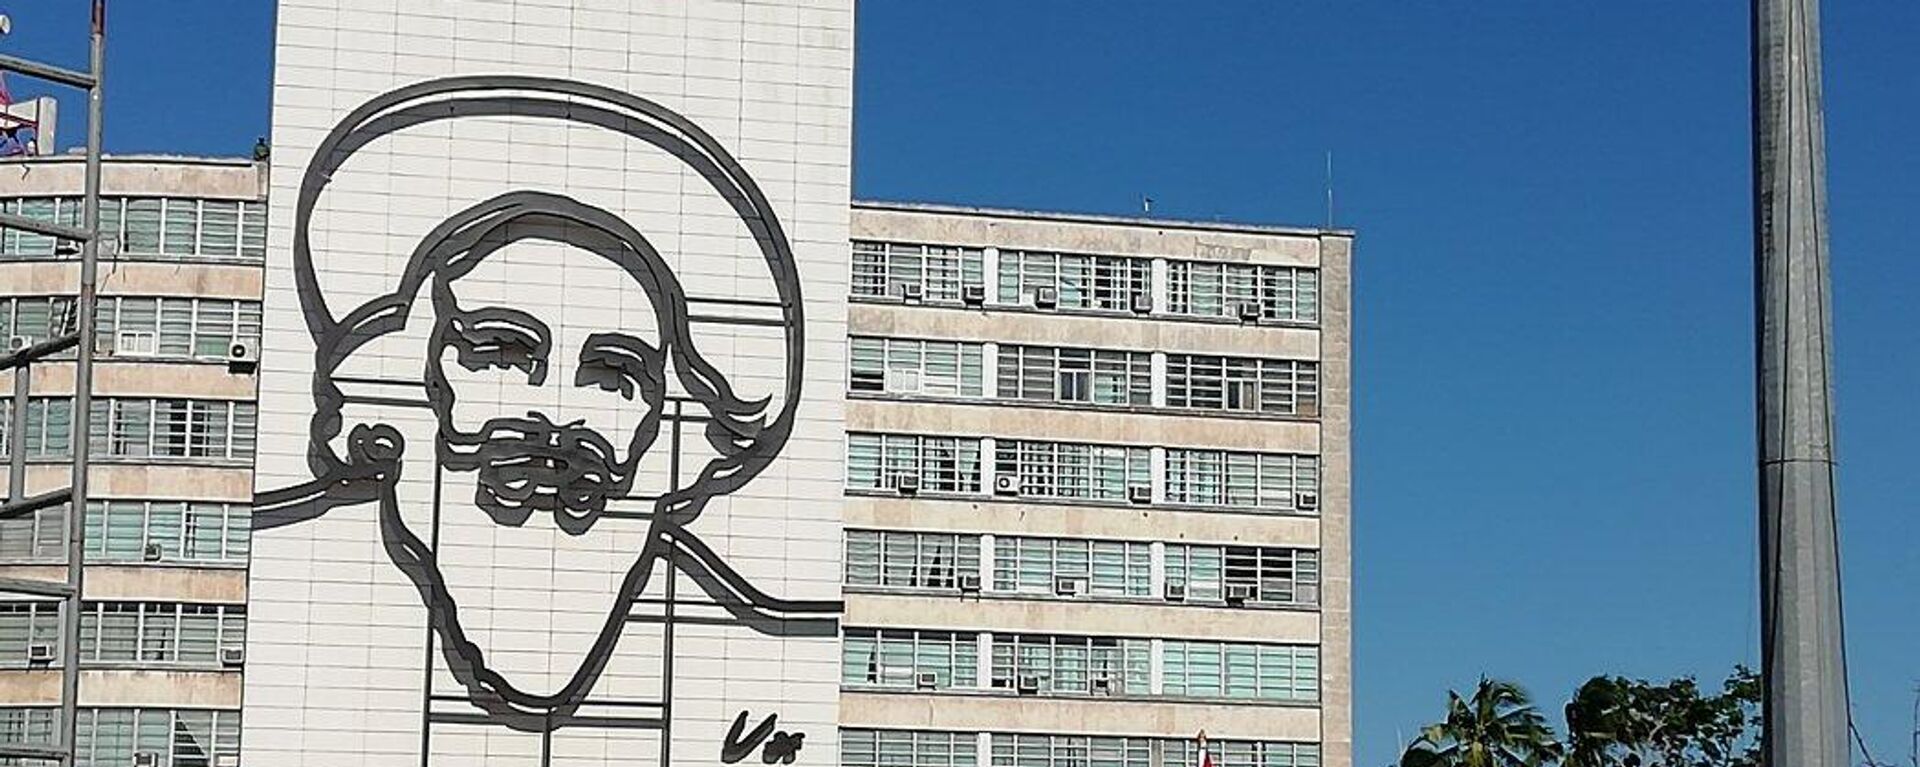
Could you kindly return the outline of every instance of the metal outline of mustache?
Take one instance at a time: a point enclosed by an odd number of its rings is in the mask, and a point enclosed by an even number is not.
[[[443,656],[476,705],[506,727],[533,733],[564,727],[599,678],[635,601],[646,586],[655,562],[666,554],[718,601],[796,624],[833,623],[845,607],[840,601],[779,599],[754,588],[683,525],[697,517],[708,499],[737,490],[770,464],[791,433],[800,399],[805,346],[800,280],[789,242],[764,194],[724,147],[688,119],[643,97],[592,84],[531,76],[460,76],[420,82],[377,96],[348,114],[318,146],[302,180],[294,221],[293,266],[306,324],[315,342],[314,400],[307,462],[316,479],[256,494],[253,529],[266,530],[317,518],[336,506],[377,503],[388,555],[415,583],[443,645]],[[444,281],[456,257],[443,248],[476,221],[504,222],[538,216],[563,225],[563,231],[594,231],[623,243],[622,256],[647,262],[646,280],[624,263],[650,293],[679,284],[645,239],[617,216],[561,195],[513,191],[476,205],[438,226],[416,250],[396,290],[336,319],[325,303],[308,238],[315,203],[334,172],[361,146],[404,128],[457,117],[513,115],[598,125],[656,146],[693,168],[725,199],[752,233],[767,262],[785,319],[787,372],[781,410],[771,418],[729,419],[759,410],[734,398],[722,378],[682,344],[674,344],[676,367],[710,374],[694,380],[688,394],[704,402],[722,403],[706,435],[723,456],[704,467],[696,480],[658,501],[646,542],[623,580],[606,624],[582,665],[559,691],[545,696],[521,691],[489,667],[459,625],[456,605],[440,578],[434,552],[401,521],[396,494],[405,442],[397,430],[383,424],[357,424],[348,433],[343,457],[329,446],[344,428],[340,410],[346,399],[331,375],[361,345],[405,327],[412,301],[429,275]],[[683,293],[677,304],[656,300],[663,333],[687,329]],[[505,91],[533,95],[480,95]]]
[[[521,527],[536,511],[550,512],[561,531],[576,536],[586,533],[600,517],[609,499],[628,492],[636,475],[632,469],[644,448],[637,447],[643,439],[650,444],[659,418],[650,416],[651,428],[644,427],[626,461],[616,461],[614,446],[603,436],[578,422],[555,424],[534,410],[525,418],[496,418],[487,420],[478,431],[470,435],[443,426],[440,444],[440,464],[450,469],[477,472],[475,503],[501,525]],[[521,479],[525,488],[515,486],[510,479]],[[535,460],[559,466],[530,464]]]

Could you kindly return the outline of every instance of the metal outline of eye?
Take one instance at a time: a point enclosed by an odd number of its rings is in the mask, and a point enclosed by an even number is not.
[[[548,368],[547,360],[550,344],[544,335],[534,328],[538,321],[528,315],[509,309],[489,307],[451,317],[449,344],[455,348],[458,364],[470,371],[519,369],[525,371],[531,384],[538,385],[544,382]]]
[[[634,400],[637,391],[654,392],[665,390],[664,352],[643,340],[620,333],[596,333],[589,336],[581,351],[574,381],[576,386],[593,386],[607,392],[617,392],[626,400]]]

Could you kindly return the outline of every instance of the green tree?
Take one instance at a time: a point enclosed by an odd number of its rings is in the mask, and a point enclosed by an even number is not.
[[[1658,684],[1621,677],[1598,676],[1583,684],[1565,710],[1568,732],[1566,748],[1566,767],[1755,767],[1758,763],[1757,739],[1760,684],[1756,674],[1741,666],[1727,679],[1718,693],[1703,693],[1693,678],[1681,678]]]
[[[1471,700],[1463,699],[1456,691],[1450,691],[1446,720],[1425,727],[1403,752],[1399,767],[1539,767],[1556,761],[1561,753],[1561,744],[1523,689],[1512,683],[1482,677]]]

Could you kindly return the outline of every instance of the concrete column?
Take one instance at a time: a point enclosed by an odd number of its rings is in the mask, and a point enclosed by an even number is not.
[[[1150,640],[1149,695],[1159,695],[1163,693],[1165,643],[1165,639],[1155,638]]]
[[[986,293],[986,303],[990,305],[999,303],[999,262],[1000,252],[997,247],[985,247],[983,251],[982,261],[984,286]]]
[[[1155,541],[1149,544],[1150,563],[1150,598],[1159,599],[1164,597],[1164,585],[1166,581],[1166,551],[1164,542]]]
[[[993,558],[995,547],[995,536],[991,534],[982,534],[980,544],[979,571],[983,591],[993,591]]]
[[[1758,459],[1762,597],[1763,761],[1773,767],[1844,767],[1850,763],[1849,716],[1835,508],[1831,329],[1818,0],[1756,0],[1753,4],[1753,108],[1757,349]]]
[[[997,439],[993,437],[982,437],[980,447],[981,455],[980,455],[982,482],[982,492],[993,496],[994,492],[996,473],[996,463],[995,459]]]
[[[1152,313],[1161,314],[1167,312],[1169,305],[1168,260],[1164,258],[1153,258],[1151,266],[1151,278],[1150,293],[1152,301]]]
[[[1153,351],[1150,357],[1150,375],[1151,395],[1150,404],[1154,407],[1166,407],[1167,401],[1168,379],[1168,363],[1166,351]]]
[[[982,395],[989,400],[999,396],[997,388],[999,343],[992,341],[983,342],[982,359]]]
[[[980,689],[990,689],[992,676],[992,651],[994,634],[984,631],[977,634],[977,658],[976,662],[978,685]]]

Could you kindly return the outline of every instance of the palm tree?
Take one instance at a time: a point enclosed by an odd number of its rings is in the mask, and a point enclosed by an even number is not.
[[[1464,699],[1456,692],[1450,690],[1447,715],[1444,721],[1427,726],[1407,747],[1400,760],[1400,767],[1541,767],[1558,759],[1562,751],[1555,735],[1523,689],[1510,682],[1492,680],[1482,677],[1471,700]]]

